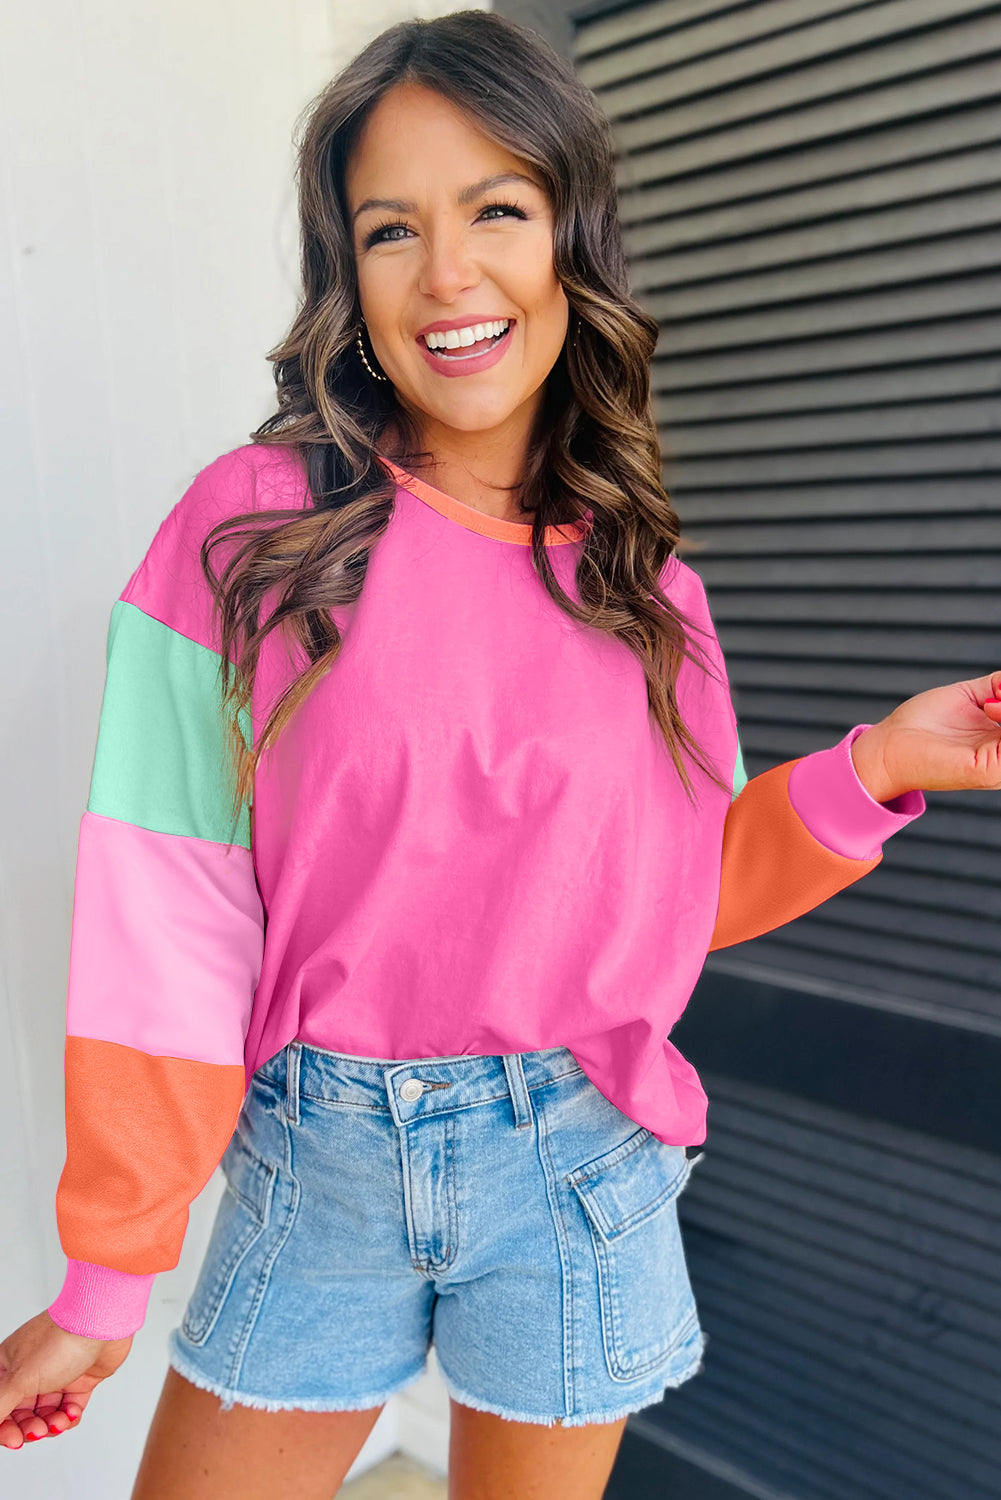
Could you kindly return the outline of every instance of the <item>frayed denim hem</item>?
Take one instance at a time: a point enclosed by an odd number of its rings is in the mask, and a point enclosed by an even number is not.
[[[546,1418],[536,1413],[508,1410],[461,1390],[446,1372],[439,1358],[438,1364],[449,1395],[456,1401],[473,1409],[498,1416],[506,1420],[529,1423],[550,1427],[557,1425],[568,1427],[611,1423],[661,1401],[668,1390],[677,1388],[703,1371],[706,1336],[702,1334],[697,1346],[697,1352],[691,1364],[678,1375],[665,1381],[660,1390],[630,1404],[611,1411],[588,1412],[567,1416]]]
[[[426,1362],[389,1390],[357,1399],[345,1401],[330,1400],[325,1398],[271,1399],[231,1389],[209,1380],[189,1366],[173,1348],[169,1354],[169,1364],[185,1379],[200,1389],[207,1391],[221,1399],[221,1410],[231,1410],[235,1404],[269,1412],[292,1410],[303,1410],[320,1412],[358,1410],[382,1405],[392,1396],[414,1384],[426,1370]]]

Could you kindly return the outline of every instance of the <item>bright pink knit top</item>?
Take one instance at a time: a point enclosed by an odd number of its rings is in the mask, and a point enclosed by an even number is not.
[[[668,1143],[704,1141],[707,1099],[695,1071],[668,1039],[710,951],[781,925],[863,875],[879,861],[882,841],[924,810],[919,791],[882,807],[863,789],[850,760],[854,726],[839,744],[745,781],[725,670],[698,574],[672,557],[661,586],[688,619],[715,673],[684,663],[678,685],[680,712],[725,779],[724,791],[693,769],[697,801],[688,801],[649,708],[642,665],[621,643],[575,623],[551,601],[533,569],[529,525],[491,519],[388,463],[398,485],[391,521],[374,546],[359,601],[334,613],[344,641],[340,655],[261,763],[255,785],[253,839],[246,811],[232,830],[219,687],[219,636],[198,554],[209,527],[227,515],[310,503],[300,462],[286,449],[250,444],[210,463],[169,513],[111,611],[107,676],[89,800],[79,832],[66,1025],[66,1162],[57,1193],[58,1232],[69,1261],[64,1289],[48,1310],[62,1327],[97,1338],[123,1337],[141,1325],[155,1272],[177,1265],[191,1203],[222,1158],[254,1070],[291,1040],[364,1056],[402,1059],[568,1047],[596,1086],[625,1113]],[[268,708],[306,663],[275,631],[264,643],[246,735],[259,736]],[[571,598],[586,526],[551,528],[545,539],[552,567]]]

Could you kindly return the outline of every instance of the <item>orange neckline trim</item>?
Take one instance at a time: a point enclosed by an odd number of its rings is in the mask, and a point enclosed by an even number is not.
[[[391,471],[399,484],[445,517],[469,529],[494,539],[524,545],[531,545],[532,525],[492,517],[456,499],[402,468],[380,453],[381,460]],[[544,542],[545,546],[558,545],[583,538],[587,528],[583,522],[546,527]]]

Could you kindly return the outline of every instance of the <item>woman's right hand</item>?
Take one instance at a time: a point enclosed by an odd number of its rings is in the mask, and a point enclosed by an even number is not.
[[[0,1345],[0,1446],[17,1450],[27,1440],[65,1431],[81,1414],[97,1384],[115,1371],[128,1355],[135,1335],[105,1342],[66,1332],[44,1311],[17,1328]]]

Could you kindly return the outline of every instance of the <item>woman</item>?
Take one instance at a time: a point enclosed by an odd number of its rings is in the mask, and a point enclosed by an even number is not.
[[[274,360],[280,408],[247,445],[210,463],[169,514],[113,609],[101,729],[78,852],[66,1041],[67,1157],[56,1204],[68,1275],[58,1298],[1,1345],[0,1439],[8,1448],[67,1428],[132,1347],[156,1272],[176,1265],[191,1203],[221,1159],[227,1183],[196,1290],[170,1342],[171,1363],[133,1494],[134,1500],[274,1496],[326,1500],[338,1488],[389,1395],[420,1375],[432,1337],[451,1396],[450,1488],[457,1500],[602,1495],[627,1417],[699,1371],[704,1347],[678,1232],[676,1201],[705,1137],[705,1093],[668,1038],[709,951],[785,923],[874,868],[884,840],[923,811],[922,788],[1001,788],[1001,672],[923,693],[833,746],[744,782],[726,676],[700,582],[677,558],[678,520],[663,489],[648,384],[657,326],[628,296],[608,128],[590,96],[539,37],[493,14],[476,11],[396,25],[370,44],[316,101],[300,150],[304,304]]]

